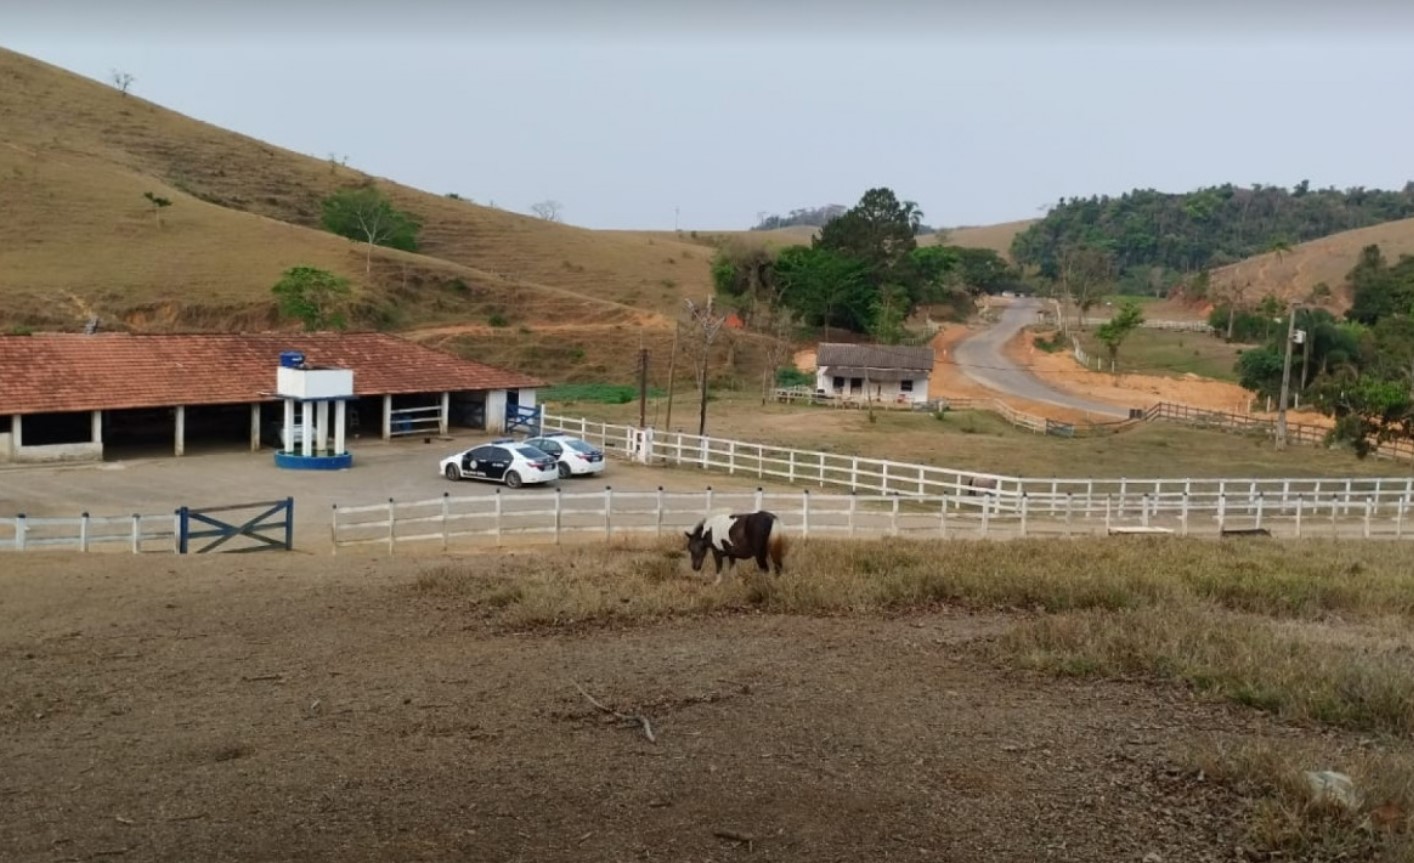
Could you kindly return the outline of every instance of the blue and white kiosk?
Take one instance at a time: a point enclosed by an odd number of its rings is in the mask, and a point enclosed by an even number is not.
[[[346,404],[354,397],[353,370],[308,365],[303,353],[296,351],[281,352],[277,376],[276,395],[284,402],[284,417],[281,433],[281,445],[275,456],[276,467],[309,470],[337,470],[352,467],[352,456],[346,449]],[[329,420],[331,402],[333,406],[333,439],[330,447]]]

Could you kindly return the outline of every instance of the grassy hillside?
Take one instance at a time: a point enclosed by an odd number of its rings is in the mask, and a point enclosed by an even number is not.
[[[690,242],[709,247],[726,240],[733,240],[757,243],[772,248],[781,248],[793,245],[809,245],[819,229],[809,226],[792,226],[762,231],[727,230],[723,231],[697,230],[672,232],[668,231],[624,231],[612,232],[624,236],[659,242]],[[992,249],[1009,258],[1011,241],[1020,232],[1036,221],[1034,219],[983,226],[971,226],[947,230],[946,242],[951,245]],[[919,246],[936,245],[940,239],[938,233],[918,236]]]
[[[1414,219],[1406,219],[1343,232],[1297,245],[1290,252],[1262,254],[1214,271],[1211,279],[1213,297],[1222,297],[1235,286],[1245,290],[1244,299],[1252,302],[1270,293],[1285,299],[1303,299],[1308,297],[1317,284],[1324,283],[1330,287],[1332,296],[1325,306],[1333,311],[1342,311],[1349,306],[1349,296],[1343,289],[1346,274],[1355,266],[1361,249],[1370,244],[1380,245],[1388,259],[1397,260],[1400,254],[1414,254]]]
[[[269,288],[282,267],[303,262],[339,271],[358,283],[370,321],[395,325],[490,316],[499,305],[514,318],[572,322],[578,317],[671,326],[657,315],[676,312],[684,295],[701,296],[709,287],[708,269],[701,245],[666,238],[638,237],[574,228],[426,193],[379,178],[375,183],[401,208],[424,221],[420,256],[379,249],[371,278],[364,278],[361,248],[318,229],[319,200],[337,188],[375,181],[367,175],[206,124],[30,58],[0,49],[0,194],[21,223],[0,252],[1,293],[6,321],[58,326],[72,323],[74,317],[45,300],[57,294],[76,309],[85,304],[135,325],[236,326],[269,318]],[[172,199],[159,230],[141,195],[147,190]]]

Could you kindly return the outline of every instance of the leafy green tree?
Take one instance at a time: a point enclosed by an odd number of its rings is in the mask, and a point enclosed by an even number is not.
[[[974,295],[985,293],[991,294],[1000,292],[1005,286],[1019,281],[1019,275],[998,252],[991,249],[968,247],[960,247],[955,249],[959,259],[958,268],[958,277],[962,284]]]
[[[844,254],[826,248],[794,246],[782,250],[775,263],[775,274],[780,286],[782,303],[797,313],[805,323],[827,328],[832,326],[866,332],[873,318],[873,302],[878,294],[871,288],[869,266],[863,262]]]
[[[1328,436],[1329,442],[1344,442],[1351,445],[1358,457],[1364,458],[1382,443],[1397,439],[1414,439],[1414,403],[1408,387],[1399,382],[1370,375],[1351,380],[1331,379],[1323,382],[1317,392],[1317,403],[1325,413],[1335,418],[1335,424]]]
[[[867,268],[870,286],[877,295],[887,283],[905,288],[911,302],[916,302],[920,280],[913,268],[911,256],[917,247],[916,234],[923,213],[913,201],[900,201],[891,189],[880,187],[866,191],[857,205],[823,226],[812,242],[814,248],[832,251],[863,263]]]
[[[869,331],[876,341],[883,344],[900,344],[906,334],[904,324],[907,314],[908,299],[904,290],[896,286],[885,286],[878,299],[874,301]]]
[[[758,317],[763,307],[774,312],[780,301],[779,281],[775,272],[775,257],[772,251],[760,245],[739,242],[725,245],[718,250],[711,263],[711,274],[716,294],[741,314],[749,322]]]
[[[1098,327],[1095,336],[1106,346],[1115,378],[1119,376],[1117,360],[1120,348],[1129,335],[1143,323],[1144,317],[1138,303],[1132,300],[1123,301],[1113,317]]]
[[[307,331],[334,329],[343,330],[346,326],[346,309],[352,293],[348,280],[327,271],[307,266],[296,266],[285,271],[282,277],[271,289],[276,297],[280,316],[301,321]]]
[[[142,195],[150,204],[157,224],[160,228],[162,224],[161,219],[161,211],[172,204],[171,200],[164,197],[158,196],[151,191],[147,191]]]
[[[1113,254],[1104,247],[1092,245],[1078,245],[1064,250],[1059,260],[1061,283],[1076,308],[1078,329],[1084,329],[1084,318],[1087,312],[1096,305],[1113,283],[1115,270]]]
[[[1371,325],[1381,318],[1394,314],[1414,314],[1414,256],[1403,255],[1394,266],[1390,266],[1378,245],[1369,245],[1363,249],[1356,265],[1348,274],[1347,279],[1352,289],[1352,307],[1345,313],[1348,319]]]
[[[395,209],[389,200],[372,186],[341,189],[323,200],[322,223],[326,229],[338,235],[366,243],[365,276],[371,274],[371,255],[373,246],[378,245],[405,251],[417,251],[417,237],[422,225],[414,216]]]

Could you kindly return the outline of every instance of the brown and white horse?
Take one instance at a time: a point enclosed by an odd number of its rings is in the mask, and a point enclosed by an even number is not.
[[[693,571],[701,571],[708,549],[713,553],[717,576],[714,584],[721,584],[723,559],[727,560],[729,567],[734,568],[735,560],[754,558],[762,572],[769,571],[768,556],[776,574],[781,574],[786,542],[779,519],[774,513],[763,511],[740,513],[720,511],[700,521],[692,531],[685,532]]]

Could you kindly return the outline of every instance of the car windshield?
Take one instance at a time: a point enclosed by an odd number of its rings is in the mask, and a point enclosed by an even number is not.
[[[532,446],[522,445],[516,448],[520,454],[531,460],[539,460],[549,458],[549,456],[541,450]]]
[[[583,441],[577,440],[565,441],[565,445],[581,453],[591,454],[597,451],[593,446]]]

